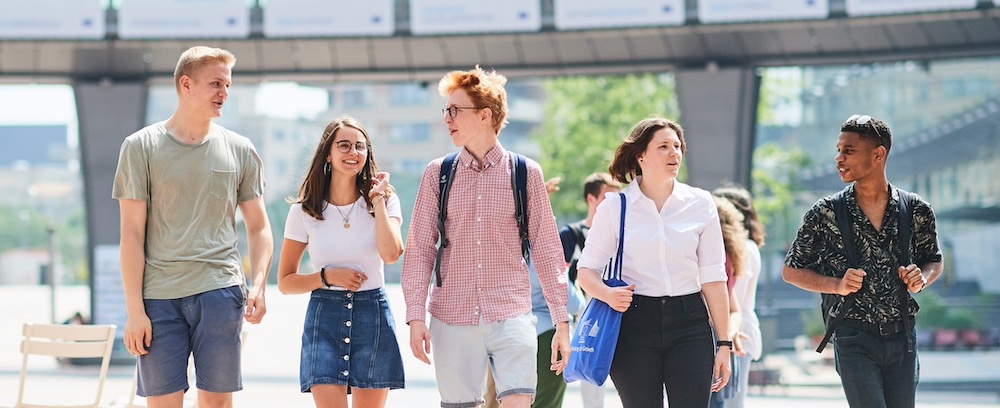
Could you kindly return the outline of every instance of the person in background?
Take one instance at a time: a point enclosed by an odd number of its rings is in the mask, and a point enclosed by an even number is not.
[[[437,282],[431,283],[437,257],[439,194],[439,178],[443,158],[434,159],[426,168],[417,193],[400,282],[407,306],[411,351],[418,360],[430,365],[428,354],[433,349],[437,383],[443,407],[474,407],[482,405],[487,369],[491,369],[503,407],[528,407],[534,398],[536,383],[536,340],[527,261],[522,253],[511,179],[511,154],[498,141],[507,116],[506,78],[495,72],[486,72],[478,67],[468,71],[451,71],[439,82],[439,92],[448,99],[442,115],[454,144],[460,147],[448,202],[448,215],[444,225],[448,245],[443,249]],[[564,370],[570,353],[566,271],[560,255],[558,236],[540,165],[527,159],[527,229],[531,244],[530,258],[536,269],[555,329],[551,347],[550,369],[558,374]]]
[[[734,343],[739,341],[737,364],[734,368],[734,378],[726,388],[735,384],[737,392],[729,398],[721,398],[724,393],[713,394],[713,403],[721,399],[725,408],[744,408],[746,400],[751,362],[759,360],[762,354],[762,337],[759,320],[755,310],[757,286],[761,272],[761,256],[760,249],[765,243],[766,231],[755,210],[750,193],[745,189],[734,186],[728,186],[715,189],[712,195],[729,200],[743,216],[743,224],[749,236],[745,246],[746,256],[745,268],[739,279],[734,283],[732,293],[739,304],[740,317],[739,332],[734,338]]]
[[[232,407],[232,393],[242,389],[240,344],[243,319],[257,325],[266,313],[265,289],[274,245],[263,199],[264,181],[262,161],[249,139],[214,123],[228,98],[236,56],[224,49],[195,46],[181,54],[173,76],[179,103],[172,117],[135,132],[123,141],[111,196],[119,201],[121,222],[121,269],[127,318],[124,330],[125,349],[138,358],[137,395],[144,396],[152,407],[181,407],[189,383],[187,377],[189,355],[193,355],[198,387],[198,407]],[[238,243],[236,209],[242,214],[247,236],[250,273],[244,274]],[[246,284],[248,274],[253,281],[249,289]]]
[[[842,324],[835,328],[833,341],[835,362],[849,405],[855,408],[914,407],[919,371],[913,322],[919,306],[909,293],[921,292],[942,274],[942,254],[937,240],[936,221],[932,208],[926,201],[914,195],[912,203],[911,238],[900,244],[900,219],[909,214],[900,214],[899,201],[905,192],[890,184],[886,176],[887,158],[892,145],[891,131],[884,122],[868,115],[852,115],[840,126],[835,163],[842,182],[849,183],[840,194],[850,216],[851,232],[841,231],[835,216],[833,196],[822,198],[807,212],[786,257],[782,273],[785,281],[808,291],[838,296],[836,305],[829,310],[832,316],[843,314]],[[849,266],[843,233],[852,233],[860,265]],[[847,310],[842,310],[846,298],[856,292],[856,302]],[[901,245],[910,248],[910,259],[904,259]]]
[[[725,254],[718,214],[710,193],[676,180],[686,147],[683,131],[678,123],[662,118],[648,118],[639,122],[616,150],[608,171],[618,181],[630,184],[622,191],[626,199],[624,255],[622,278],[629,286],[612,288],[603,283],[600,272],[617,251],[621,204],[619,199],[606,200],[598,206],[583,253],[578,262],[578,282],[587,293],[623,313],[619,337],[610,372],[624,408],[662,407],[665,389],[670,408],[708,407],[711,393],[722,388],[729,379],[732,342],[728,337],[729,306],[725,267]]]
[[[604,200],[607,193],[617,193],[621,188],[621,184],[612,178],[610,174],[603,172],[590,174],[585,180],[583,187],[583,197],[587,205],[587,215],[585,219],[564,226],[559,233],[563,248],[564,259],[567,263],[571,282],[575,282],[577,275],[577,263],[582,251],[598,205]],[[598,386],[585,381],[580,381],[580,391],[584,408],[604,408],[605,390],[603,386]],[[591,297],[587,296],[586,301]]]
[[[278,289],[285,294],[311,293],[303,328],[300,373],[301,392],[311,392],[317,407],[347,407],[349,392],[354,407],[384,407],[390,389],[404,388],[404,371],[393,319],[384,287],[384,264],[394,264],[404,252],[400,229],[402,218],[399,200],[389,182],[390,174],[379,170],[367,130],[354,118],[346,117],[329,122],[322,135],[303,182],[288,214],[279,264]],[[309,251],[310,269],[307,274],[299,271],[304,251]]]
[[[734,288],[736,282],[743,279],[746,265],[746,257],[745,244],[748,234],[743,224],[744,217],[729,200],[712,195],[714,200],[719,216],[726,256],[727,287],[729,295],[730,314],[729,319],[730,325],[729,338],[733,339],[732,375],[728,384],[717,392],[712,394],[712,402],[711,407],[716,408],[722,407],[724,399],[733,397],[738,392],[739,370],[737,355],[746,355],[741,345],[739,329],[741,322],[741,312]]]

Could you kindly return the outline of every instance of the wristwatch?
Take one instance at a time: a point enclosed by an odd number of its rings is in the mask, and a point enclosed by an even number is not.
[[[728,346],[731,350],[733,347],[733,341],[731,340],[719,340],[716,342],[716,346],[719,347]]]

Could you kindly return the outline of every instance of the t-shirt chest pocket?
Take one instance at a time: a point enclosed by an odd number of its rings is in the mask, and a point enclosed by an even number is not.
[[[211,197],[222,200],[226,200],[227,199],[235,194],[235,189],[237,173],[235,170],[221,169],[223,170],[213,169],[210,174],[209,193]]]

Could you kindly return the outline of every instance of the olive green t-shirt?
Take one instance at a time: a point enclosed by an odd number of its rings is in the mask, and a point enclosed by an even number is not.
[[[237,248],[236,213],[238,203],[262,196],[264,185],[262,162],[249,139],[212,123],[208,136],[201,144],[194,145],[182,143],[167,133],[164,121],[146,127],[127,137],[122,144],[112,194],[114,199],[132,199],[146,201],[147,207],[143,299],[176,299],[221,288],[245,284],[240,255]]]

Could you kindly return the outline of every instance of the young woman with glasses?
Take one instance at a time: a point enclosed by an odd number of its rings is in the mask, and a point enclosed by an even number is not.
[[[384,289],[384,264],[396,262],[404,250],[400,230],[402,219],[399,200],[389,182],[389,173],[380,171],[374,157],[368,132],[354,119],[346,117],[329,123],[320,139],[306,176],[288,214],[279,264],[278,288],[284,294],[311,293],[303,330],[300,375],[301,392],[312,392],[316,406],[347,406],[348,389],[355,407],[383,407],[390,389],[404,388],[403,365],[395,333],[394,321]],[[310,268],[306,273],[298,271],[305,250],[309,250]]]

